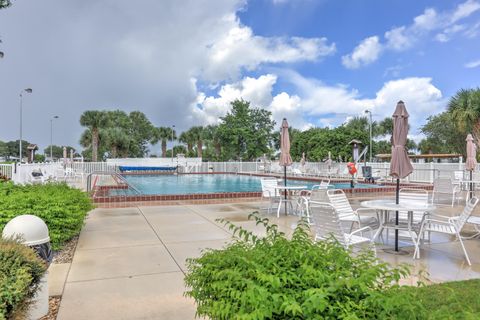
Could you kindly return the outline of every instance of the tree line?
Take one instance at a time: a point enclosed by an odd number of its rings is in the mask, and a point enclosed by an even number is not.
[[[177,132],[171,127],[155,127],[143,112],[135,111],[128,113],[120,110],[108,111],[89,110],[84,112],[80,118],[80,123],[85,129],[80,138],[80,144],[85,148],[83,152],[84,157],[93,161],[98,161],[104,158],[133,157],[143,157],[147,155],[149,144],[161,143],[162,157],[167,157],[181,153],[189,157],[200,157],[212,161],[241,160],[252,160],[265,154],[272,155],[274,148],[274,130],[275,122],[271,118],[271,112],[257,108],[252,108],[249,102],[242,100],[236,100],[231,103],[232,109],[225,117],[221,117],[218,125],[194,126],[178,135],[178,141],[185,145],[177,145],[171,150],[167,150],[167,141],[177,140]]]

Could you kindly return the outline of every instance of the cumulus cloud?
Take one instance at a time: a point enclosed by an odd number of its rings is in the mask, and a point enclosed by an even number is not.
[[[381,47],[378,36],[373,36],[362,40],[358,46],[354,48],[353,52],[350,54],[342,56],[342,64],[347,68],[351,69],[355,69],[373,62],[376,61],[381,51]]]
[[[313,126],[332,126],[341,124],[349,116],[362,115],[366,109],[371,110],[378,119],[390,117],[398,100],[404,100],[411,115],[412,126],[415,132],[419,125],[424,123],[426,117],[437,112],[447,104],[441,92],[432,82],[432,78],[413,77],[389,81],[383,84],[372,97],[366,97],[357,90],[341,84],[329,85],[315,79],[306,78],[293,71],[287,71],[285,75],[297,89],[298,95],[290,95],[284,91],[274,95],[273,94],[277,79],[276,75],[268,74],[255,78],[246,77],[240,81],[222,86],[215,95],[206,97],[203,93],[199,93],[199,98],[196,103],[192,105],[192,120],[202,123],[216,123],[219,117],[225,115],[230,109],[230,102],[236,99],[244,99],[250,101],[252,106],[264,108],[272,112],[274,120],[278,123],[283,117],[287,117],[292,126],[302,129],[306,129]]]
[[[217,40],[208,50],[208,60],[201,76],[211,81],[219,81],[228,78],[236,78],[240,75],[242,67],[248,70],[253,70],[263,63],[295,62],[300,61],[315,61],[334,53],[336,49],[334,43],[329,44],[327,38],[304,38],[298,37],[286,38],[272,37],[268,38],[259,36],[255,36],[250,28],[241,25],[231,28],[224,37]]]
[[[473,38],[477,35],[480,28],[480,22],[472,26],[467,23],[457,23],[480,10],[480,2],[476,0],[467,0],[452,10],[438,12],[433,8],[426,8],[423,13],[415,17],[410,25],[396,26],[384,33],[384,41],[382,41],[376,36],[370,37],[365,39],[354,49],[352,53],[342,57],[342,63],[346,68],[353,69],[370,64],[377,60],[380,56],[381,52],[385,50],[402,51],[412,48],[419,40],[432,33],[436,32],[434,39],[440,42],[448,42],[457,34],[464,30],[463,35]]]

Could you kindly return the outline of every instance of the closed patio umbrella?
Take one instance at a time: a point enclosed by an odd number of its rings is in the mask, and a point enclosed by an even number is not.
[[[472,181],[472,176],[473,172],[475,169],[477,164],[476,157],[476,146],[474,142],[473,136],[470,134],[468,134],[466,140],[467,141],[466,148],[467,155],[465,167],[466,170],[470,171],[470,181]],[[473,184],[474,183],[470,182],[470,199],[473,195]]]
[[[305,166],[306,161],[305,156],[305,151],[304,153],[303,151],[301,160],[300,162],[303,168],[304,165]]]
[[[67,159],[67,148],[65,147],[63,147],[63,160],[64,164],[66,163]]]
[[[404,178],[413,172],[413,168],[407,153],[405,146],[407,142],[408,128],[408,119],[409,115],[403,101],[399,101],[393,114],[393,132],[391,141],[392,143],[392,154],[390,166],[390,175],[397,178],[396,191],[396,204],[399,204],[399,190],[400,188],[399,183],[400,179]],[[395,229],[395,252],[398,252],[398,229]],[[395,220],[397,226],[398,224],[398,211],[396,211],[396,218]]]
[[[284,184],[286,187],[287,183],[287,180],[286,167],[291,165],[292,163],[292,159],[290,153],[290,141],[288,129],[288,123],[286,118],[284,118],[282,122],[280,133],[281,133],[280,145],[281,153],[279,163],[280,166],[284,166]],[[285,201],[287,197],[287,193],[285,189],[284,197],[285,195]],[[285,215],[287,210],[286,205],[285,206]]]

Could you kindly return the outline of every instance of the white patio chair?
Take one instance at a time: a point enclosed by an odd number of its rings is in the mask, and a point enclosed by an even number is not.
[[[311,189],[311,190],[322,189],[328,189],[328,188],[330,185],[330,179],[326,179],[328,180],[321,180],[320,184],[316,185],[313,185]]]
[[[421,205],[428,205],[429,196],[427,191],[422,189],[406,188],[402,188],[399,192],[399,202],[400,204],[408,202],[409,203],[413,202],[418,203]],[[425,215],[425,211],[413,211],[413,224],[419,227],[423,220]],[[408,216],[408,212],[404,211],[399,211],[399,224],[406,223],[409,221]],[[392,218],[393,221],[396,218]]]
[[[478,197],[473,197],[468,200],[462,212],[459,216],[451,217],[433,214],[428,214],[422,223],[420,230],[420,234],[426,231],[447,234],[452,236],[456,236],[460,243],[466,259],[468,264],[471,265],[471,263],[460,233],[463,227],[472,214],[472,212],[477,205],[479,201]],[[420,236],[417,241],[416,249],[414,254],[414,258],[420,258],[420,252],[419,248],[420,242]]]
[[[327,195],[331,204],[333,205],[338,213],[339,217],[342,222],[346,222],[351,224],[350,230],[353,230],[353,226],[357,224],[359,229],[365,226],[368,226],[374,229],[379,227],[379,221],[378,216],[376,210],[371,209],[367,208],[359,208],[354,211],[350,204],[348,199],[342,189],[331,189],[327,191]],[[372,212],[375,216],[367,214],[372,214]]]
[[[309,203],[309,210],[315,233],[315,241],[328,239],[333,236],[335,239],[347,249],[351,246],[364,244],[368,244],[375,253],[375,245],[371,237],[369,238],[363,236],[364,232],[372,233],[372,229],[368,226],[362,228],[349,233],[345,232],[342,225],[342,221],[338,212],[332,204],[323,202],[311,201]]]
[[[451,178],[442,177],[438,177],[440,178],[435,179],[433,185],[432,203],[433,201],[434,203],[437,196],[438,198],[438,195],[444,194],[450,197],[451,197],[451,206],[453,207],[455,201],[456,199],[458,203],[459,198],[460,190],[459,186],[454,185]]]
[[[400,226],[407,229],[413,242],[416,243],[418,235],[417,233],[419,230],[425,216],[426,212],[424,211],[412,211],[412,221],[408,217],[408,211],[399,211],[399,222],[398,220]],[[423,205],[427,205],[429,200],[429,196],[427,191],[422,189],[406,188],[402,188],[399,192],[399,203],[410,203],[414,202],[419,204],[419,206]],[[395,215],[392,215],[389,220],[390,224],[395,224]],[[387,239],[388,237],[389,229],[387,229]],[[427,234],[429,235],[428,239],[430,239],[430,233]]]
[[[460,188],[460,190],[465,190],[464,185],[462,182],[464,179],[464,171],[463,171],[457,170],[459,171],[454,171],[452,174],[452,182],[454,185],[458,185]]]
[[[274,188],[279,185],[276,178],[262,178],[261,180],[262,194],[262,201],[269,201],[269,206],[266,211],[270,214],[274,204],[280,200],[280,195],[278,191],[278,190]]]

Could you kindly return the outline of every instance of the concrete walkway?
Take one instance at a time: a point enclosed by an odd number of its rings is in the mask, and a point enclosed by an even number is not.
[[[187,205],[125,208],[119,209],[96,209],[91,212],[81,233],[73,261],[67,275],[60,309],[57,320],[90,319],[167,319],[183,320],[194,319],[195,309],[193,301],[182,296],[185,290],[183,282],[186,258],[198,256],[203,248],[220,248],[231,238],[231,234],[214,220],[219,217],[223,217],[260,235],[264,233],[262,229],[247,219],[247,215],[258,208],[256,203],[238,203],[234,204],[200,205]],[[459,244],[444,238],[434,238],[433,243],[422,249],[422,259],[413,261],[411,256],[393,256],[378,250],[379,257],[394,264],[402,262],[406,262],[414,265],[415,270],[423,269],[430,273],[430,278],[433,282],[473,278],[480,278],[480,240],[467,241],[467,245],[473,265],[469,267],[464,261]],[[296,217],[290,216],[279,219],[271,218],[284,232],[291,233],[291,225],[296,222]],[[413,253],[412,246],[405,249]]]

